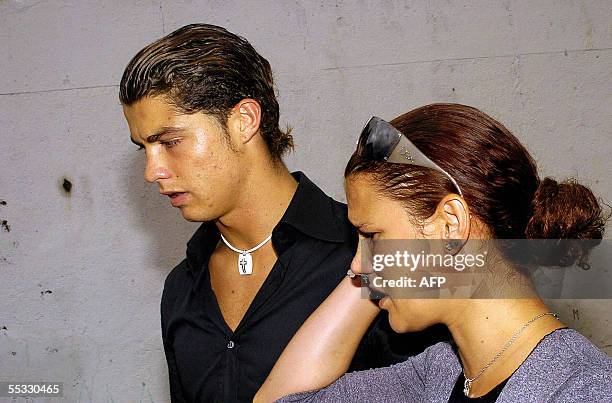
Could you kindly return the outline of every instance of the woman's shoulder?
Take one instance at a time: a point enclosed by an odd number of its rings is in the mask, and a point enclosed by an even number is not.
[[[598,401],[612,399],[612,359],[577,331],[572,329],[559,329],[546,336],[509,380],[501,395],[511,401],[519,396],[523,400],[572,401],[576,398]]]
[[[556,330],[545,338],[544,338],[536,350],[539,356],[543,358],[554,356],[568,363],[571,362],[575,369],[582,367],[594,369],[598,368],[605,371],[612,371],[612,358],[605,353],[596,346],[588,339],[577,331],[570,328]]]

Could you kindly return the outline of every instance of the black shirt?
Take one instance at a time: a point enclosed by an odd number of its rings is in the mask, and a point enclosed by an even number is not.
[[[162,336],[168,364],[172,401],[224,402],[251,401],[283,350],[299,327],[337,285],[346,273],[355,250],[357,237],[347,218],[346,206],[328,197],[301,172],[293,173],[298,183],[298,187],[284,215],[272,231],[272,244],[278,259],[233,333],[224,320],[210,283],[208,261],[221,236],[213,222],[202,224],[188,243],[186,259],[173,269],[166,280],[161,305]],[[403,352],[396,353],[391,346],[393,339],[385,317],[372,325],[353,361],[351,369],[364,369],[389,365],[406,359]],[[439,340],[427,340],[427,346]]]

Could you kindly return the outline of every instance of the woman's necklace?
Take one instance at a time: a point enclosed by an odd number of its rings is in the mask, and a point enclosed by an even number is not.
[[[538,315],[530,320],[526,323],[518,330],[498,353],[493,357],[488,364],[486,364],[474,378],[469,378],[465,375],[465,371],[462,372],[465,378],[464,385],[464,392],[465,396],[469,397],[471,385],[478,378],[513,344],[521,333],[530,325],[537,320],[547,315],[551,315],[558,319],[559,319],[558,315],[552,312],[545,312]]]
[[[272,235],[271,233],[266,239],[256,246],[250,249],[246,250],[242,250],[237,248],[232,245],[220,234],[222,240],[227,247],[233,251],[239,254],[238,259],[238,271],[240,275],[248,275],[252,274],[252,270],[253,266],[251,253],[259,249],[271,239]]]

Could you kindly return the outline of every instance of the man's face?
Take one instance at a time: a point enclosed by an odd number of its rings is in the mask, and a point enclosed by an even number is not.
[[[162,97],[146,97],[130,106],[124,106],[123,110],[129,126],[132,141],[143,146],[146,156],[145,181],[158,183],[160,192],[166,195],[173,206],[180,208],[184,218],[190,221],[208,221],[216,219],[231,211],[240,178],[240,166],[237,154],[228,147],[228,139],[222,127],[214,117],[203,113],[185,114],[180,113]]]

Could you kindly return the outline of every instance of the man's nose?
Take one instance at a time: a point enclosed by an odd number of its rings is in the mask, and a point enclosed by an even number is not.
[[[170,173],[168,169],[164,167],[164,165],[154,159],[150,157],[151,158],[147,158],[146,166],[145,168],[144,177],[147,182],[152,183],[160,179],[167,179],[170,177]]]

